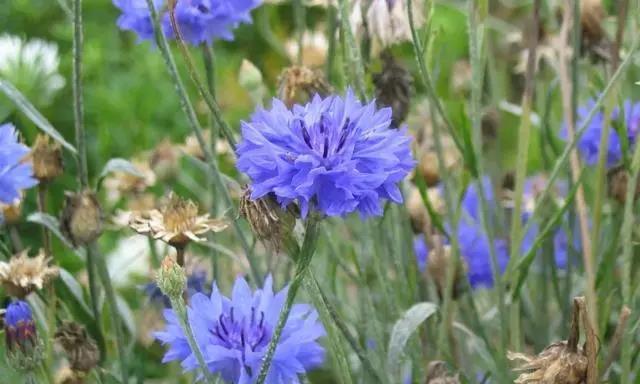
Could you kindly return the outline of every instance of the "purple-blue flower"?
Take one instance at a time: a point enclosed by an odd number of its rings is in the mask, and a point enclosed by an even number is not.
[[[578,140],[577,147],[584,161],[588,165],[594,165],[598,162],[600,139],[604,122],[604,112],[598,111],[588,125],[582,137]],[[623,105],[624,119],[621,123],[621,128],[626,131],[627,140],[630,146],[635,144],[638,133],[640,129],[640,103],[633,103],[628,99]],[[611,127],[609,131],[609,140],[606,158],[608,168],[620,162],[622,158],[622,144],[617,131]],[[578,116],[575,129],[579,129],[584,123],[590,111],[595,105],[595,100],[589,99],[584,105],[579,107],[577,112]],[[620,108],[615,108],[611,115],[611,122],[620,118]],[[568,134],[566,124],[562,128],[560,135],[562,139],[568,140]]]
[[[467,188],[461,202],[463,210],[456,232],[461,254],[468,267],[468,276],[470,284],[473,288],[482,286],[487,287],[493,286],[494,280],[492,269],[492,263],[490,243],[482,224],[480,215],[481,205],[476,183],[472,182]],[[509,260],[508,244],[504,239],[495,238],[493,244],[499,269],[503,272]],[[482,180],[483,191],[490,207],[490,214],[495,215],[498,209],[494,196],[492,185],[489,178],[485,176]],[[492,215],[488,220],[495,222]]]
[[[233,31],[240,23],[251,23],[250,12],[261,4],[261,0],[178,0],[175,9],[176,22],[185,41],[193,45],[209,44],[218,39],[227,40],[233,40]],[[140,40],[153,40],[153,26],[146,0],[113,0],[115,6],[119,8],[122,13],[117,22],[119,28],[136,32]],[[163,33],[170,38],[176,37],[172,26],[167,8],[169,4],[164,0],[154,0],[154,5],[160,14]]]
[[[413,246],[415,256],[419,271],[423,273],[426,268],[429,251],[427,243],[426,243],[424,234],[419,234],[414,237]]]
[[[192,296],[188,310],[189,323],[210,371],[219,375],[228,383],[253,383],[258,373],[287,294],[286,288],[274,295],[272,278],[268,276],[263,288],[252,292],[244,278],[238,277],[235,282],[231,298],[224,297],[214,283],[210,298],[200,292]],[[324,360],[324,350],[317,340],[325,335],[325,331],[318,319],[318,314],[310,305],[298,304],[293,306],[275,353],[266,382],[272,384],[299,383],[298,376],[323,364]],[[185,371],[193,371],[198,365],[174,312],[168,308],[164,313],[167,324],[164,330],[155,334],[156,338],[170,347],[164,357],[163,362],[180,360]]]
[[[32,165],[22,161],[29,152],[29,148],[19,142],[17,136],[16,130],[12,124],[4,124],[0,126],[0,203],[8,204],[12,204],[19,199],[21,190],[35,186],[38,182],[33,177]]]
[[[328,216],[344,216],[357,210],[363,217],[382,214],[382,200],[390,200],[400,204],[403,199],[397,184],[413,169],[415,163],[410,150],[410,139],[405,130],[390,129],[392,112],[390,108],[377,109],[374,101],[363,106],[349,89],[345,97],[331,96],[323,99],[316,95],[306,106],[296,105],[290,111],[280,100],[274,99],[272,109],[268,110],[260,109],[253,116],[250,122],[242,122],[242,140],[237,147],[238,169],[248,175],[252,182],[252,200],[272,193],[283,207],[296,201],[299,205],[304,218],[311,209],[318,210]]]
[[[11,302],[7,307],[4,317],[4,323],[6,343],[7,349],[11,351],[17,348],[27,351],[26,350],[35,346],[37,338],[35,323],[32,316],[32,312],[28,303],[19,300]]]

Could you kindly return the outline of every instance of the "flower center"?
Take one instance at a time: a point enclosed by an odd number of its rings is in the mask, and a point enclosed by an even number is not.
[[[221,314],[216,325],[211,332],[218,342],[228,348],[244,351],[247,346],[254,352],[259,348],[266,346],[270,338],[270,331],[266,326],[264,320],[264,312],[260,311],[259,314],[252,306],[250,318],[243,317],[238,319],[234,315],[234,308],[232,307],[228,315]]]
[[[349,135],[353,130],[354,125],[348,117],[342,126],[338,129],[333,128],[331,120],[327,113],[323,113],[318,121],[311,126],[307,126],[306,122],[302,119],[297,119],[293,121],[294,126],[294,130],[299,131],[307,147],[320,155],[325,159],[340,152],[344,147]]]
[[[189,201],[175,200],[177,201],[172,201],[163,213],[163,222],[167,231],[178,233],[184,232],[190,229],[195,222],[198,213],[198,209],[196,205]]]

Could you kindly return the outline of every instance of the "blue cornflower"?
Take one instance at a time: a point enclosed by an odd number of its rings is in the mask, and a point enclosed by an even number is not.
[[[427,243],[426,243],[424,234],[419,234],[414,237],[413,246],[415,256],[419,271],[423,273],[426,268],[429,251]]]
[[[230,299],[222,295],[214,283],[211,297],[198,293],[192,296],[188,312],[189,323],[210,371],[218,374],[228,383],[252,383],[256,379],[277,321],[285,301],[287,288],[274,295],[272,277],[267,277],[263,289],[252,292],[244,278],[238,277],[235,282]],[[324,360],[324,349],[318,342],[319,338],[325,335],[325,330],[319,321],[317,312],[310,305],[298,304],[293,306],[279,342],[266,382],[270,384],[300,383],[297,376],[321,365]],[[155,333],[156,339],[170,346],[162,362],[180,360],[185,371],[193,371],[198,365],[174,312],[168,309],[164,313],[167,324],[165,330]]]
[[[31,348],[35,347],[37,340],[36,327],[29,304],[24,301],[12,301],[7,307],[4,317],[4,323],[6,342],[6,346],[9,351],[19,349],[26,352]]]
[[[203,293],[207,294],[209,291],[207,285],[207,273],[203,270],[196,270],[187,276],[187,296],[190,297],[197,293]],[[151,303],[161,303],[164,307],[169,308],[171,307],[170,300],[167,296],[163,294],[156,281],[148,283],[142,287],[142,289]]]
[[[17,134],[12,124],[4,124],[0,126],[0,203],[8,204],[12,204],[19,199],[21,190],[36,186],[37,180],[33,178],[33,172],[32,165],[22,161],[29,151],[29,148],[19,142],[17,138]]]
[[[250,12],[261,4],[262,0],[179,0],[176,5],[175,12],[176,20],[183,38],[190,44],[197,45],[205,43],[209,44],[218,39],[227,40],[233,40],[232,30],[242,23],[251,23]],[[119,28],[136,32],[140,40],[153,40],[153,26],[146,0],[113,0],[115,5],[122,11],[117,23]],[[160,14],[163,33],[170,38],[175,37],[165,0],[154,0],[154,4]]]
[[[495,281],[492,271],[492,264],[489,239],[484,230],[480,215],[481,205],[476,183],[472,182],[464,193],[461,205],[464,210],[456,232],[461,254],[467,266],[470,285],[475,288],[480,286],[491,287]],[[494,238],[494,244],[498,265],[501,272],[506,268],[509,258],[508,244],[504,239]],[[482,181],[483,190],[490,207],[490,213],[497,213],[497,208],[492,186],[490,179],[486,176]],[[487,219],[493,221],[491,216]]]
[[[577,147],[584,161],[588,165],[593,165],[597,164],[599,153],[600,137],[604,122],[604,113],[600,111],[595,114],[581,138],[578,140]],[[630,146],[635,144],[640,128],[640,103],[633,103],[628,99],[624,104],[623,110],[624,114],[623,128],[627,133],[627,140]],[[622,144],[618,132],[614,129],[610,127],[606,160],[607,167],[613,166],[620,162],[622,158]],[[578,116],[576,124],[577,129],[581,127],[584,123],[590,110],[595,106],[595,100],[589,99],[584,105],[579,107],[577,112]],[[620,117],[620,109],[616,108],[612,113],[611,120],[614,121]],[[566,124],[562,128],[560,135],[562,139],[567,140],[568,136]]]
[[[238,168],[252,179],[252,199],[257,199],[271,193],[283,207],[295,201],[299,204],[303,218],[311,208],[321,212],[328,216],[344,216],[357,210],[363,217],[382,214],[381,200],[387,199],[400,204],[403,199],[397,184],[406,177],[415,164],[410,148],[410,139],[404,130],[390,129],[392,112],[390,108],[376,109],[375,102],[364,105],[359,102],[350,89],[345,97],[331,96],[323,99],[317,95],[305,106],[295,105],[290,111],[281,100],[274,99],[272,109],[256,111],[250,122],[242,122],[242,139],[237,148]]]

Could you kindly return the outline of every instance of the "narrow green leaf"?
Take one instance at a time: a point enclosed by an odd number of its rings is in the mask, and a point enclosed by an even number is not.
[[[423,302],[414,305],[408,310],[404,314],[395,324],[392,331],[389,343],[387,363],[390,370],[395,370],[401,366],[400,359],[403,353],[406,344],[410,336],[416,331],[419,326],[437,311],[438,306],[429,302]]]
[[[67,142],[64,138],[42,114],[26,99],[26,97],[8,81],[4,79],[0,79],[0,89],[7,97],[13,101],[16,105],[34,124],[48,135],[58,142],[68,150],[75,155],[77,155],[77,151],[74,146]]]
[[[75,250],[75,248],[63,234],[62,234],[58,220],[58,219],[51,215],[44,213],[38,212],[34,212],[27,217],[27,221],[33,223],[39,224],[44,226],[48,229],[57,237],[70,249]]]

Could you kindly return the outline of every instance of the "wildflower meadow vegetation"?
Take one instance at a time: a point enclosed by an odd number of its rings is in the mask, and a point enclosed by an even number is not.
[[[640,383],[640,144],[640,1],[630,0],[10,0],[0,5],[0,333],[0,383],[77,384],[81,383],[376,384],[534,383],[547,384]]]

